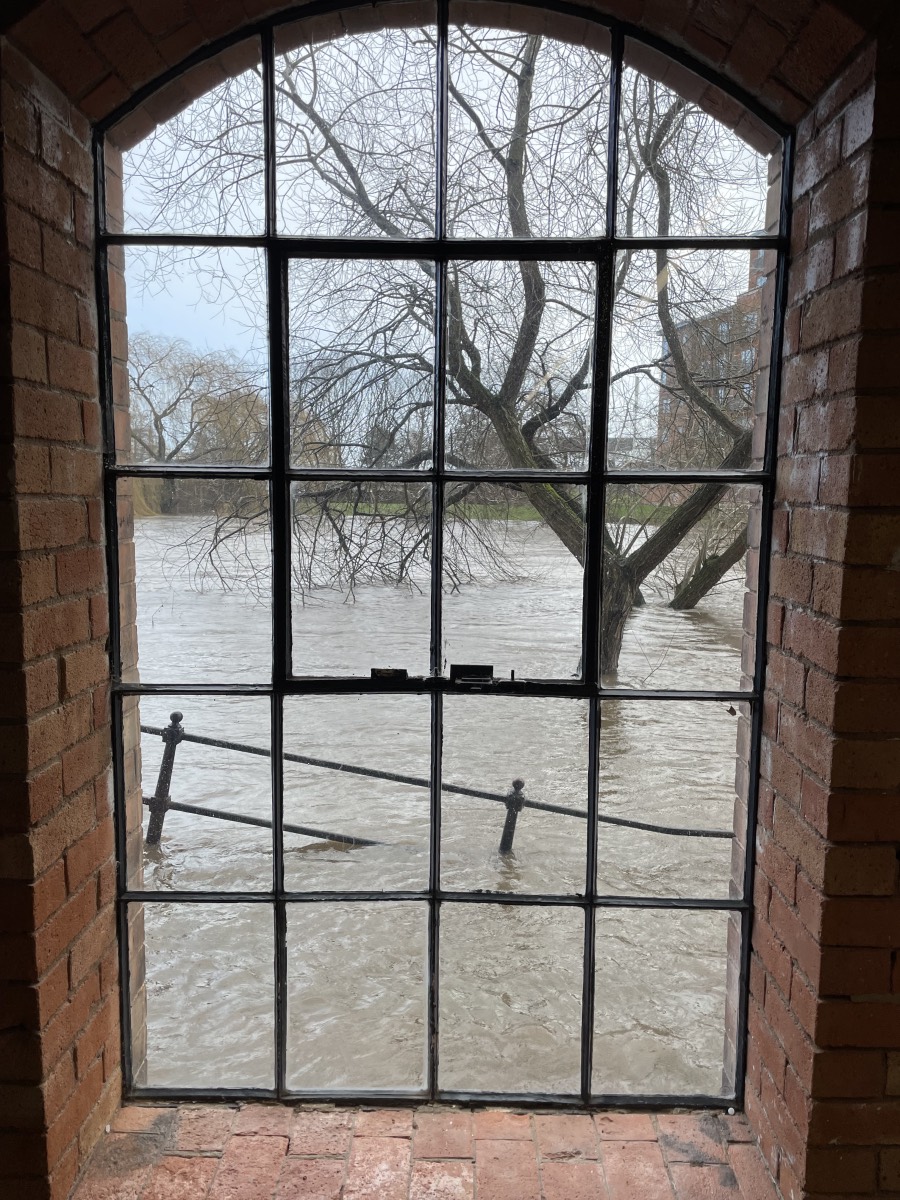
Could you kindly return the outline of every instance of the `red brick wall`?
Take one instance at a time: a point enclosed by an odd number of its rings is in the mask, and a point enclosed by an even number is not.
[[[42,1195],[65,1196],[84,1155],[119,1102],[118,994],[113,909],[114,879],[111,803],[107,788],[109,749],[106,648],[107,614],[100,500],[100,413],[97,395],[96,328],[92,258],[92,174],[88,122],[14,50],[4,45],[1,63],[4,118],[2,220],[9,325],[2,349],[3,404],[0,433],[4,488],[0,521],[0,879],[0,1193],[25,1200]]]
[[[897,198],[897,138],[900,134],[897,83],[882,69],[892,62],[886,40],[858,57],[799,125],[791,275],[769,636],[769,667],[758,856],[747,1107],[784,1196],[900,1194],[900,1101],[900,1077],[890,1075],[900,1045],[898,852],[900,848],[900,468],[897,396],[900,310],[896,216],[885,206]]]
[[[892,7],[892,0],[727,0],[609,0],[595,4],[587,0],[584,6],[625,19],[690,52],[762,98],[769,109],[789,122],[799,121],[882,14]],[[290,5],[274,0],[45,0],[30,5],[32,12],[14,25],[15,40],[92,120],[104,118],[142,87],[201,46]]]

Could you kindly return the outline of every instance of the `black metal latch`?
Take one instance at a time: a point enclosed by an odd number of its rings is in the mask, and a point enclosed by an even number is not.
[[[484,664],[451,663],[450,668],[450,683],[488,684],[493,681],[493,666]]]

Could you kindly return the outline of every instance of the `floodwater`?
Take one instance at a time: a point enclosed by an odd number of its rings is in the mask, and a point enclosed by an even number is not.
[[[448,903],[440,911],[439,1085],[451,1091],[578,1092],[584,925],[580,908]],[[342,901],[290,902],[287,916],[288,1086],[299,1091],[420,1090],[425,1083],[427,905],[420,901]],[[722,1091],[728,916],[724,911],[609,906],[597,913],[593,1088],[597,1094],[718,1094]],[[273,1086],[273,910],[268,903],[182,905],[144,904],[149,1085],[165,1087]],[[271,634],[264,537],[233,547],[235,585],[225,591],[208,565],[189,566],[199,524],[188,518],[152,518],[136,522],[140,664],[143,682],[266,682],[270,670]],[[731,831],[735,814],[735,737],[746,708],[721,702],[619,699],[602,705],[599,774],[601,815],[679,828]],[[295,892],[418,890],[428,886],[429,803],[427,789],[288,761],[284,765],[285,822],[370,839],[379,845],[351,848],[291,832],[284,835],[286,887]],[[567,678],[577,669],[582,602],[580,569],[550,533],[528,521],[507,531],[505,582],[483,577],[445,596],[444,661],[493,663],[496,674]],[[450,695],[444,702],[443,781],[503,795],[521,778],[527,798],[585,810],[588,772],[588,705],[580,700]],[[442,793],[441,880],[444,889],[569,895],[584,889],[587,823],[579,817],[524,809],[519,818],[513,858],[497,854],[506,809],[499,802]],[[430,601],[424,573],[411,588],[359,587],[353,599],[338,591],[313,591],[295,602],[293,650],[297,673],[368,673],[371,666],[407,666],[412,675],[427,670]],[[629,618],[617,682],[618,687],[738,689],[743,585],[737,573],[691,614],[668,611],[650,580],[644,606]],[[431,704],[426,696],[306,696],[284,700],[284,743],[286,752],[428,779]],[[685,837],[601,823],[598,856],[598,891],[606,896],[725,899],[733,892],[731,840]],[[130,871],[149,890],[267,891],[272,879],[271,834],[265,829],[170,811],[161,844]],[[268,819],[272,813],[269,759],[183,742],[176,752],[171,794],[175,801]],[[178,708],[186,732],[266,748],[271,728],[267,697],[144,696],[140,721],[159,726]],[[152,796],[163,747],[158,735],[142,736],[143,794]]]

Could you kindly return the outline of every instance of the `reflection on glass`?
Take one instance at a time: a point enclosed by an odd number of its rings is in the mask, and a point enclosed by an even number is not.
[[[598,911],[596,930],[596,979],[592,1089],[595,1095],[682,1094],[722,1095],[728,912],[621,908]]]
[[[720,702],[642,701],[603,701],[599,757],[599,786],[598,893],[605,894],[691,898],[722,898],[741,894],[742,875],[732,875],[732,837],[680,836],[603,822],[604,817],[665,827],[674,830],[700,830],[730,836],[744,809],[735,796],[736,758],[740,722],[749,720],[749,707]]]
[[[607,133],[609,114],[609,64],[608,55],[589,45],[573,45],[544,36],[465,26],[451,26],[449,33],[448,206],[450,235],[460,237],[543,237],[599,235],[605,232]],[[608,53],[608,33],[594,28],[591,40]]]
[[[606,504],[606,531],[601,620],[601,671],[608,686],[700,690],[732,690],[751,687],[753,669],[757,541],[761,495],[759,487],[729,487],[718,484],[687,485],[658,483],[608,486]]]
[[[268,458],[268,361],[264,261],[258,251],[230,247],[204,248],[130,246],[110,250],[110,272],[114,396],[117,450],[121,461],[163,465],[190,464],[259,464]]]
[[[353,12],[334,17],[336,28],[323,36],[321,24],[301,22],[277,30],[275,73],[278,226],[280,233],[309,236],[428,237],[434,234],[435,196],[435,27],[369,30],[361,35],[344,35],[344,27],[353,23]]]
[[[245,235],[261,233],[264,227],[264,169],[263,104],[259,41],[254,39],[234,47],[197,69],[198,82],[193,85],[190,71],[179,83],[179,95],[166,88],[154,98],[154,113],[168,104],[176,113],[123,154],[125,232],[218,235]],[[136,117],[131,116],[109,135],[113,144],[130,144],[129,130]],[[184,108],[183,97],[199,86],[210,88]],[[156,120],[152,112],[144,114],[144,120]],[[116,225],[116,214],[111,212],[111,224]]]
[[[287,1082],[290,1089],[335,1092],[343,1089],[417,1091],[425,1085],[426,1037],[427,906],[423,903],[289,904],[287,915],[288,1009]]]
[[[327,890],[419,890],[427,887],[430,813],[430,702],[428,696],[396,695],[286,697],[284,704],[284,823],[341,836],[330,840],[288,831],[285,837],[285,886],[292,891]],[[370,776],[368,771],[404,776],[413,783]],[[350,838],[376,843],[371,845],[352,845]]]
[[[580,1047],[584,918],[579,909],[444,903],[441,908],[440,943],[440,1045],[439,1086],[444,1089],[466,1091],[578,1093],[580,1077]]]
[[[748,120],[738,105],[660,54],[636,42],[626,41],[626,68],[623,74],[619,141],[618,230],[619,236],[733,236],[765,231],[770,155],[778,146],[777,140],[768,136],[766,150],[759,149],[762,129]],[[732,119],[735,129],[713,113]],[[678,91],[658,80],[663,78],[677,86]]]
[[[448,277],[446,456],[448,467],[582,470],[586,466],[590,425],[595,274],[592,264],[499,261],[449,264]]]
[[[289,269],[289,388],[292,461],[303,467],[396,468],[410,469],[429,467],[432,461],[434,369],[434,264],[375,261],[307,260],[292,260]]]
[[[117,485],[123,678],[133,682],[266,682],[271,676],[271,551],[266,483],[249,480],[153,479],[121,479]]]
[[[424,485],[323,480],[293,485],[291,492],[293,661],[295,674],[368,675],[373,668],[406,669],[410,675],[428,674],[430,659],[430,569],[431,508],[430,488]]]
[[[134,843],[140,852],[137,862],[129,863],[131,886],[151,890],[220,891],[269,890],[272,882],[272,830],[176,810],[165,812],[161,830],[144,803],[143,837]],[[141,696],[140,723],[143,727],[140,741],[141,791],[145,801],[156,796],[166,747],[162,732],[172,728],[171,714],[182,713],[175,727],[186,735],[225,740],[268,752],[270,747],[270,709],[268,700],[245,696]],[[271,822],[271,766],[264,756],[182,740],[176,745],[169,785],[171,802]]]
[[[585,815],[587,806],[588,710],[587,702],[546,698],[469,696],[446,696],[443,709],[442,798],[442,886],[447,889],[560,894],[583,891],[585,880],[586,821],[580,817],[524,808],[517,817],[511,855],[498,853],[507,815],[506,805],[488,799],[463,795],[447,789],[457,787],[489,792],[501,797],[517,793],[530,801],[556,804]]]
[[[525,482],[512,485],[459,483],[448,485],[445,492],[443,587],[443,661],[445,670],[453,663],[492,664],[496,676],[569,679],[580,673],[583,586],[584,488],[562,484]]]
[[[607,452],[610,467],[617,469],[740,469],[761,466],[767,397],[767,370],[772,317],[774,253],[757,250],[626,251],[618,254],[612,347],[612,374]]]
[[[150,1087],[181,1088],[272,1088],[274,1084],[274,962],[273,912],[269,904],[191,904],[148,903],[129,906],[134,1061],[139,1067],[146,1036],[146,1074],[140,1081]],[[143,977],[135,969],[146,963],[146,989],[140,987]]]

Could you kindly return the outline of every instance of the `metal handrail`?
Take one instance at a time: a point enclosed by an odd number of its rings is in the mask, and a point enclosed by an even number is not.
[[[184,732],[180,725],[182,713],[171,713],[171,725],[164,727],[140,725],[141,732],[161,736],[167,744],[155,797],[143,801],[151,810],[152,840],[148,829],[148,842],[157,845],[163,822],[153,819],[170,809],[271,829],[271,821],[170,801],[168,793],[174,747],[182,741],[270,758],[272,752],[266,748]],[[441,791],[504,804],[508,811],[500,847],[501,854],[511,853],[518,813],[525,808],[587,819],[588,812],[566,806],[526,799],[523,795],[524,781],[516,779],[507,795],[447,783],[441,785]],[[382,779],[428,790],[432,787],[428,779],[315,757],[284,752],[285,761],[376,779]],[[734,839],[732,831],[676,827],[598,814],[601,823],[672,836],[726,839]],[[283,824],[283,830],[349,845],[369,846],[383,843],[353,836],[319,830],[304,826]]]

